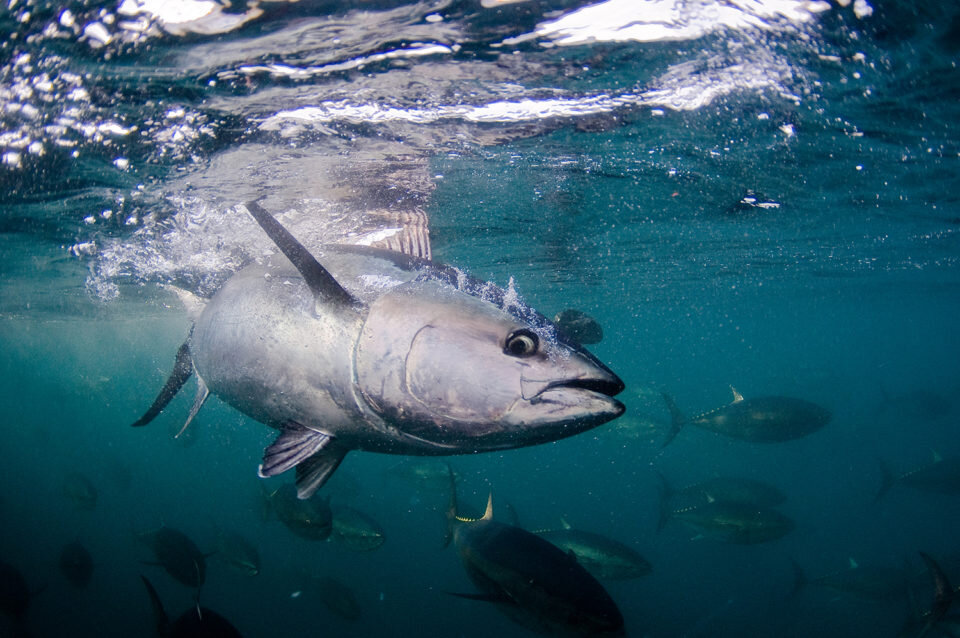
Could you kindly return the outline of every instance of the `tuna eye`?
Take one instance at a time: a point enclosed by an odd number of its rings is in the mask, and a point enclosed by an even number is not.
[[[539,340],[536,334],[526,329],[519,329],[509,334],[505,343],[504,352],[510,356],[521,357],[527,357],[536,353],[539,345]]]

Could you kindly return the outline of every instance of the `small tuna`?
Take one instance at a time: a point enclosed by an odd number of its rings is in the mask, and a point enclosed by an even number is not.
[[[713,501],[721,501],[729,503],[739,503],[763,508],[774,507],[783,503],[786,499],[785,494],[774,486],[758,480],[740,477],[716,477],[676,489],[672,487],[663,475],[659,475],[661,480],[660,494],[662,511],[671,511],[700,506]]]
[[[941,457],[939,453],[934,452],[933,461],[929,464],[896,476],[887,466],[881,465],[881,485],[874,501],[880,500],[894,485],[898,484],[922,491],[953,495],[960,494],[960,457]]]
[[[366,552],[374,550],[381,546],[385,541],[385,533],[381,526],[370,516],[350,506],[337,505],[332,507],[332,532],[329,539],[355,552]]]
[[[824,408],[803,399],[779,396],[771,396],[745,399],[731,386],[734,398],[732,403],[688,419],[683,415],[670,395],[663,392],[663,397],[671,414],[671,429],[663,445],[668,445],[684,426],[690,424],[731,437],[754,442],[780,442],[803,437],[821,428],[831,420],[831,413]]]
[[[238,533],[218,529],[217,535],[216,556],[236,572],[248,576],[257,576],[260,571],[260,558],[258,550],[254,544]]]
[[[151,549],[155,555],[156,561],[150,564],[161,566],[173,578],[186,586],[195,588],[199,591],[205,580],[206,556],[188,536],[174,528],[162,527],[156,530],[143,533],[139,536]]]
[[[86,476],[79,472],[70,472],[64,478],[62,485],[63,494],[75,504],[78,509],[90,511],[96,508],[98,497],[98,491],[92,481]]]
[[[578,562],[594,576],[601,580],[617,580],[637,578],[648,574],[652,568],[650,563],[634,550],[625,544],[597,533],[573,528],[564,521],[563,526],[558,529],[537,531],[533,532],[565,552],[572,552]]]
[[[198,604],[186,611],[172,622],[168,618],[158,594],[152,584],[146,577],[140,575],[150,598],[155,620],[156,634],[162,638],[242,638],[240,632],[225,618],[216,612]]]
[[[622,616],[617,606],[604,588],[573,556],[531,532],[493,520],[492,496],[488,501],[484,515],[475,521],[458,517],[454,489],[448,514],[451,535],[468,575],[481,592],[477,594],[454,594],[465,598],[493,603],[513,621],[534,631],[551,635],[584,636],[625,636]]]
[[[756,544],[779,539],[795,528],[794,521],[776,510],[738,503],[731,503],[720,501],[713,501],[708,503],[679,510],[665,512],[662,516],[682,522],[692,527],[705,536],[736,544]]]
[[[882,565],[860,565],[851,558],[847,569],[826,574],[809,580],[798,564],[794,563],[794,594],[809,585],[819,586],[865,600],[875,602],[891,601],[902,599],[907,591],[907,575],[905,569]]]
[[[960,598],[960,593],[955,589],[938,563],[930,556],[923,552],[919,553],[925,564],[932,580],[934,598],[930,608],[921,612],[915,609],[898,635],[902,638],[924,638],[928,635],[938,635],[954,636],[953,631],[956,627],[956,615],[948,617],[949,610]]]
[[[329,576],[311,578],[310,587],[316,591],[325,607],[334,614],[344,619],[352,622],[358,620],[362,614],[362,610],[352,589],[337,579]]]
[[[298,498],[296,487],[291,484],[286,484],[264,496],[270,509],[285,526],[296,535],[307,540],[320,541],[328,539],[333,531],[333,517],[329,501],[329,497],[325,498],[314,496],[306,500]]]
[[[554,321],[560,331],[574,341],[582,345],[591,345],[602,342],[603,337],[603,330],[599,323],[584,312],[574,309],[568,309],[559,313],[554,317]]]

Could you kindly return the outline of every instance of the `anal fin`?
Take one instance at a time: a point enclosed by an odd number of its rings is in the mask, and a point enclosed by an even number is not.
[[[198,376],[198,382],[197,393],[191,410],[184,424],[174,438],[178,438],[184,433],[203,405],[209,396],[210,392],[202,378]]]

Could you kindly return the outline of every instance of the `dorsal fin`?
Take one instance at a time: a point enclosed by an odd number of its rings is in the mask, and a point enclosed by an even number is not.
[[[353,243],[386,249],[427,260],[432,259],[427,215],[425,211],[418,208],[406,211],[385,211],[379,210],[366,213],[366,217],[372,217],[377,229],[355,239]]]
[[[733,403],[735,403],[740,402],[744,400],[742,395],[731,385],[730,384],[730,388],[733,394],[734,400],[733,398]]]
[[[484,514],[480,520],[493,520],[493,512],[492,491],[488,496],[488,500]]]
[[[255,200],[247,203],[246,208],[275,244],[292,263],[304,278],[309,288],[317,299],[348,305],[356,303],[354,297],[337,282],[333,277],[294,236],[288,232],[278,221]]]

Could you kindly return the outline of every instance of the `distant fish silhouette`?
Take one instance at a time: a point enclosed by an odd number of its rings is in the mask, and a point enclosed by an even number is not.
[[[534,534],[520,528],[493,520],[492,496],[482,517],[475,520],[464,519],[457,514],[456,493],[451,476],[451,502],[448,514],[450,533],[468,575],[480,590],[479,594],[453,594],[469,599],[493,603],[514,622],[541,633],[582,636],[624,636],[622,615],[607,591],[573,556]]]
[[[907,591],[907,574],[904,569],[883,565],[861,565],[851,557],[848,568],[823,575],[809,580],[798,564],[794,562],[794,595],[809,585],[815,585],[853,596],[867,601],[880,602],[902,599]]]
[[[786,501],[786,495],[776,487],[765,482],[751,478],[727,476],[715,477],[679,488],[673,488],[663,475],[658,473],[661,480],[660,494],[665,507],[676,509],[683,507],[700,505],[713,501],[720,501],[766,507],[774,507]]]
[[[368,515],[352,507],[344,505],[332,506],[332,531],[329,539],[353,551],[362,552],[372,551],[383,545],[386,539],[384,530],[377,521]]]
[[[685,523],[705,536],[735,544],[754,544],[772,541],[783,537],[795,528],[794,521],[777,510],[741,503],[718,501],[712,501],[705,504],[661,512],[661,522],[657,528],[662,528],[668,518]]]
[[[216,556],[236,572],[248,576],[257,576],[260,571],[260,557],[256,546],[240,534],[223,530],[217,530],[217,549]]]
[[[318,541],[327,540],[333,531],[333,516],[328,497],[322,498],[316,495],[312,495],[306,499],[299,499],[295,485],[285,484],[272,492],[263,491],[263,496],[269,511],[273,512],[277,517],[290,531],[304,539]]]
[[[935,452],[931,463],[899,475],[894,474],[886,465],[881,463],[881,485],[874,500],[879,501],[893,486],[898,484],[922,491],[953,495],[960,494],[960,457],[941,457],[939,453]]]
[[[162,566],[169,575],[179,582],[189,587],[195,587],[198,591],[205,581],[206,563],[206,556],[189,537],[175,529],[166,527],[162,527],[157,530],[146,532],[139,536],[151,548],[156,558],[155,565]]]
[[[559,313],[554,317],[554,321],[560,331],[576,342],[582,345],[591,345],[601,342],[603,338],[603,330],[599,323],[593,318],[581,311],[574,309],[568,309]]]
[[[86,476],[79,472],[70,472],[64,478],[62,485],[63,494],[72,501],[80,509],[89,511],[95,509],[98,501],[98,491],[91,480]]]
[[[242,638],[240,632],[225,618],[216,612],[199,605],[184,612],[175,621],[170,622],[159,597],[154,587],[146,577],[141,575],[142,580],[148,592],[153,610],[155,619],[157,635],[163,638]]]
[[[663,398],[671,414],[671,429],[663,446],[668,445],[685,425],[693,425],[731,437],[754,442],[780,442],[803,437],[821,428],[831,420],[831,412],[805,399],[779,396],[770,396],[745,399],[731,386],[734,398],[732,403],[690,418],[685,417],[669,394],[663,392]]]
[[[637,578],[648,574],[652,569],[651,564],[636,551],[627,545],[604,535],[571,527],[565,520],[561,529],[537,530],[532,532],[566,552],[572,552],[578,562],[594,576],[601,580],[619,580]]]

